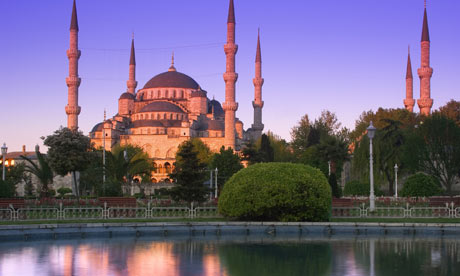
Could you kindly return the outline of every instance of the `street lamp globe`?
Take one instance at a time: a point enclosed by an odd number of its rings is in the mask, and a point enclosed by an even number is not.
[[[2,158],[2,180],[5,181],[5,164],[6,166],[5,162],[7,151],[8,147],[7,149],[5,142],[1,148]]]
[[[7,148],[8,149],[5,143],[4,143],[2,147],[1,146],[1,151],[3,156],[6,156],[7,152]]]
[[[367,129],[367,135],[369,139],[373,139],[375,135],[376,129],[373,125],[373,122],[371,121],[370,120],[370,124],[368,128]]]

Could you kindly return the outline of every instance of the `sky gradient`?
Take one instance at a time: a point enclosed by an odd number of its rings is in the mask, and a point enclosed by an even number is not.
[[[318,117],[324,108],[335,112],[342,124],[351,130],[362,112],[380,107],[389,108],[404,107],[407,48],[410,43],[414,78],[414,98],[419,99],[419,81],[415,70],[420,67],[420,43],[423,14],[423,0],[289,0],[285,1],[263,0],[235,0],[236,30],[236,43],[240,46],[236,58],[236,70],[239,76],[236,86],[236,99],[239,104],[237,115],[244,123],[245,130],[253,123],[253,108],[254,88],[253,84],[257,29],[261,27],[261,40],[264,84],[263,89],[263,115],[264,131],[270,130],[290,141],[290,130],[306,112],[311,119]],[[82,80],[79,92],[79,104],[82,109],[79,119],[79,128],[86,134],[103,118],[104,107],[109,117],[117,113],[118,97],[126,90],[131,34],[135,33],[138,90],[151,78],[169,68],[173,50],[177,70],[194,78],[209,95],[223,102],[225,87],[222,75],[225,70],[225,55],[223,49],[225,43],[228,0],[77,0],[79,28],[79,47],[82,53],[79,63],[79,74]],[[69,40],[69,30],[72,0],[0,1],[0,59],[1,109],[0,143],[6,142],[10,152],[20,150],[23,144],[31,151],[35,144],[43,145],[40,138],[67,124],[64,108],[67,103],[67,89],[65,78],[68,74],[68,60],[66,56]],[[430,84],[435,109],[452,99],[459,100],[460,60],[460,0],[428,0],[428,16],[431,44],[431,67],[435,70]]]

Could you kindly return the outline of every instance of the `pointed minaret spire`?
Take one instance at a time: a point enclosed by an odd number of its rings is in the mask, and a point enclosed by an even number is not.
[[[257,140],[262,135],[262,131],[264,127],[262,123],[262,110],[264,103],[262,100],[262,88],[264,81],[262,77],[262,63],[260,41],[260,29],[258,33],[255,66],[255,79],[254,77],[253,82],[255,89],[255,94],[253,103],[254,113],[254,122],[252,126],[253,132],[252,139]]]
[[[228,19],[227,23],[236,23],[235,21],[234,4],[233,0],[230,0],[229,6]]]
[[[235,71],[235,56],[239,47],[235,43],[235,21],[233,0],[230,0],[228,21],[227,24],[227,42],[224,46],[224,50],[226,55],[226,71],[223,76],[225,83],[225,101],[223,104],[223,108],[225,112],[225,132],[224,145],[227,149],[229,147],[236,150],[235,146],[236,144],[235,118],[238,107],[238,104],[235,99],[235,84],[239,75]]]
[[[68,87],[68,103],[65,108],[67,116],[67,127],[75,132],[78,128],[78,116],[81,112],[81,108],[78,104],[78,89],[80,85],[81,81],[78,75],[78,61],[80,57],[81,53],[78,47],[78,32],[79,32],[77,16],[76,4],[75,0],[74,0],[73,4],[71,20],[70,32],[69,49],[67,50],[67,54],[69,61],[69,75],[66,79],[66,83]]]
[[[134,36],[134,32],[132,35],[131,51],[130,54],[129,71],[129,75],[127,83],[127,92],[133,95],[135,94],[135,90],[137,86],[136,75],[136,66],[135,53]]]
[[[173,71],[174,73],[176,70],[176,69],[174,65],[174,52],[172,52],[171,65],[169,69],[168,70],[169,72]]]
[[[418,74],[420,79],[420,98],[417,102],[420,109],[420,113],[426,116],[430,114],[433,101],[431,98],[431,78],[434,70],[430,66],[430,43],[428,27],[427,13],[426,4],[426,0],[425,1],[425,5],[422,31],[421,48],[421,66],[418,70]]]
[[[413,112],[413,108],[415,104],[415,100],[413,98],[413,79],[411,62],[410,53],[410,48],[409,46],[408,51],[407,67],[406,74],[406,97],[404,101],[404,103],[405,107],[408,111]]]
[[[79,31],[77,15],[76,5],[76,1],[74,0],[73,2],[73,6],[71,19],[70,30],[74,30]]]

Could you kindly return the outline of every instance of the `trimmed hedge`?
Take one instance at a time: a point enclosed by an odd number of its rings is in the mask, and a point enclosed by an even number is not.
[[[436,179],[431,176],[426,175],[421,173],[418,173],[409,177],[408,177],[403,187],[400,192],[400,196],[405,197],[427,197],[434,196],[442,194],[442,190]]]
[[[218,207],[220,213],[226,216],[243,220],[268,221],[329,221],[331,204],[331,189],[325,176],[320,170],[302,164],[284,163],[260,163],[241,170],[235,174],[226,182],[219,198]]]
[[[346,196],[369,196],[370,194],[370,183],[366,182],[361,182],[357,180],[346,182],[343,193]],[[375,184],[374,187],[374,193],[376,196],[380,196],[384,194],[383,193]]]

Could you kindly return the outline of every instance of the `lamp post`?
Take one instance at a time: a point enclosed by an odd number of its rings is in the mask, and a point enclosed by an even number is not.
[[[105,197],[106,191],[106,157],[105,140],[105,126],[104,126],[106,119],[106,111],[104,108],[104,119],[102,132],[103,138],[103,193]]]
[[[214,182],[215,186],[215,198],[217,198],[218,194],[218,181],[217,183],[218,170],[216,166],[215,171],[215,184]]]
[[[3,161],[2,159],[3,170],[2,175],[2,180],[5,181],[5,161],[8,147],[7,149],[5,142],[1,148],[2,157]]]
[[[208,170],[210,171],[210,188],[209,199],[211,202],[212,198],[212,193],[213,177],[213,171],[212,169]]]
[[[371,121],[369,126],[367,129],[367,133],[368,137],[370,140],[370,212],[374,211],[375,207],[375,203],[374,186],[373,167],[373,143],[373,139],[375,135],[376,129],[373,125],[372,121]]]
[[[398,170],[398,166],[396,163],[394,167],[395,173],[395,197],[398,198],[398,175],[397,177]]]

